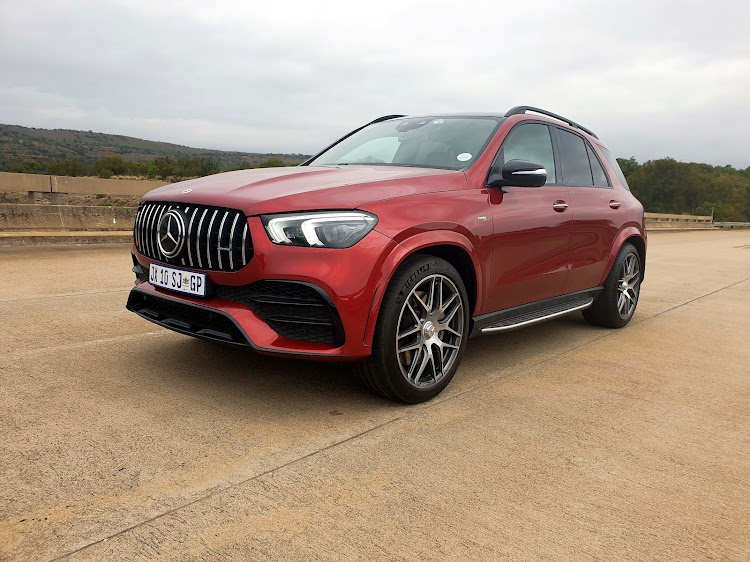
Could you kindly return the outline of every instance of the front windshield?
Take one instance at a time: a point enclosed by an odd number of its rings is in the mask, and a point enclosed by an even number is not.
[[[310,162],[310,166],[327,165],[383,165],[440,168],[457,170],[470,166],[482,152],[498,125],[498,119],[489,117],[429,117],[425,118],[399,118],[370,125],[348,137]]]

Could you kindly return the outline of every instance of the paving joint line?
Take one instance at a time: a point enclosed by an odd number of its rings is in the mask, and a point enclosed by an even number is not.
[[[344,439],[328,445],[265,471],[219,489],[137,523],[108,536],[94,541],[68,553],[63,554],[50,560],[52,562],[64,559],[146,525],[152,522],[225,492],[322,453],[381,429],[403,419],[413,413],[436,407],[452,401],[524,371],[538,366],[588,346],[603,339],[611,337],[625,330],[662,315],[750,280],[750,276],[746,278],[678,304],[617,330],[613,330],[599,337],[512,371],[440,400],[418,405],[402,415],[389,420]]]
[[[206,500],[251,481],[258,479],[301,461],[319,454],[379,429],[403,418],[405,414],[396,418],[389,420],[351,436],[286,462],[282,464],[228,486],[215,490],[210,493],[168,510],[101,539],[90,543],[70,552],[51,559],[50,562],[64,559],[97,545],[107,541],[166,516]]]
[[[171,334],[166,330],[162,332],[143,332],[134,334],[117,336],[109,338],[104,338],[69,344],[39,348],[11,355],[0,357],[0,364],[4,361],[13,361],[57,351],[70,350],[80,348],[84,348],[101,344],[111,343],[121,341],[130,341],[152,336],[162,337]]]
[[[129,287],[121,289],[113,289],[100,291],[80,292],[57,293],[55,294],[31,296],[19,297],[0,299],[0,304],[4,303],[34,300],[40,300],[54,298],[64,298],[84,296],[108,294],[130,291]]]

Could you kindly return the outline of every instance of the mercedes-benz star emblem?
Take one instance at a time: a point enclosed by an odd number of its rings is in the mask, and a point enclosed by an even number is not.
[[[181,192],[184,194],[186,194],[192,192],[192,189],[185,189]]]
[[[185,223],[182,214],[178,211],[173,209],[164,214],[159,223],[158,232],[158,245],[162,253],[168,258],[172,258],[178,255],[181,251],[184,245],[185,239]]]

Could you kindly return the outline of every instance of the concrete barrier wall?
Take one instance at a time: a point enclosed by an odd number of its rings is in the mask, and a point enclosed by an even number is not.
[[[84,206],[37,204],[0,204],[0,231],[51,230],[132,230],[137,207]],[[646,213],[646,229],[651,230],[675,230],[708,229],[714,228],[711,217],[699,216]]]
[[[85,194],[124,195],[141,196],[153,189],[169,183],[164,181],[90,178],[86,177],[72,177],[0,172],[0,192],[39,191],[58,193]]]
[[[672,214],[650,213],[645,213],[645,225],[648,230],[653,230],[666,229],[673,230],[678,229],[682,230],[697,229],[709,229],[713,228],[713,219],[709,216],[681,215]]]
[[[81,231],[132,230],[137,207],[129,207],[87,206],[16,204],[0,204],[0,231],[58,231],[62,230]]]

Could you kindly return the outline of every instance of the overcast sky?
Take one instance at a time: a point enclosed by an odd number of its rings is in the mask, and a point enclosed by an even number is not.
[[[678,1],[620,0],[414,1],[405,0],[351,1],[94,0],[0,0],[0,122],[36,127],[92,130],[202,147],[244,151],[313,153],[349,130],[385,113],[502,112],[515,105],[534,105],[565,115],[592,129],[620,157],[634,156],[640,161],[668,156],[682,160],[750,167],[750,2],[746,0]]]

